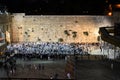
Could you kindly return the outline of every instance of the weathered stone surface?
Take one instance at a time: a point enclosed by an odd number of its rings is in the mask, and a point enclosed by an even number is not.
[[[11,28],[11,16],[8,14],[9,15],[5,14],[0,14],[0,38],[1,38],[0,42],[0,46],[6,43],[5,42],[5,41],[8,42],[10,42],[10,38]]]
[[[87,16],[81,15],[82,16],[70,15],[65,15],[61,16],[53,15],[44,16],[36,15],[29,15],[29,16],[22,13],[17,13],[12,15],[12,22],[13,34],[12,32],[13,38],[13,42],[29,41],[33,41],[34,42],[40,40],[38,41],[49,42],[58,42],[58,39],[61,38],[63,39],[63,42],[91,42],[98,42],[97,39],[97,38],[99,35],[98,33],[99,27],[105,26],[109,26],[113,25],[112,17],[108,16],[91,16],[85,15]],[[64,30],[67,30],[69,34],[70,35],[65,34]],[[85,35],[84,32],[87,32],[88,34],[89,35]],[[76,32],[76,34],[73,33]]]

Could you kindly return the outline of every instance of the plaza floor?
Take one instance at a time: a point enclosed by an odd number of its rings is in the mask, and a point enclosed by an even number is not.
[[[76,76],[76,79],[79,80],[120,80],[120,75],[119,77],[120,73],[120,72],[115,69],[114,70],[114,65],[113,68],[111,68],[110,63],[107,61],[108,62],[104,61],[92,61],[84,60],[82,61],[77,61],[76,66],[76,74],[75,72]]]
[[[29,61],[26,60],[26,61],[18,59],[17,58],[16,67],[15,73],[11,74],[10,73],[8,77],[7,74],[5,70],[3,69],[5,68],[0,68],[0,77],[5,78],[9,78],[7,77],[12,78],[35,78],[46,79],[50,79],[51,76],[54,77],[56,73],[58,76],[57,78],[60,79],[64,79],[66,78],[65,73],[65,61],[63,60],[56,61],[48,60],[50,61],[46,60],[34,60],[36,59]],[[39,66],[40,64],[40,68]]]
[[[66,78],[66,71],[65,73],[66,65],[66,61],[64,60],[41,60],[35,59],[29,60],[17,59],[16,66],[16,70],[14,74],[9,74],[9,75],[8,77],[6,71],[2,66],[0,69],[0,78],[14,78],[13,80],[15,80],[15,78],[33,78],[40,80],[38,79],[50,79],[51,76],[54,77],[56,73],[58,75],[57,79],[61,79],[65,80]],[[110,63],[111,65],[110,61],[98,60],[77,60],[74,65],[75,69],[74,70],[74,77],[73,75],[72,79],[79,80],[120,80],[120,75],[119,77],[120,73],[119,70],[116,70],[113,65],[113,68],[111,68]],[[70,68],[70,66],[66,67],[69,68]],[[37,67],[40,65],[41,67]],[[42,67],[43,65],[45,67]]]

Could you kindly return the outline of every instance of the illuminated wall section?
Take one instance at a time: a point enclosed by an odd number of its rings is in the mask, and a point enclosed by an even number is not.
[[[99,27],[104,26],[109,26],[113,25],[113,22],[110,16],[83,16],[85,15],[79,16],[64,16],[66,15],[60,16],[54,15],[50,16],[44,15],[46,16],[32,15],[27,16],[29,15],[19,14],[13,14],[13,19],[12,17],[13,23],[13,31],[14,35],[13,38],[13,42],[31,41],[36,42],[36,41],[51,42],[69,42],[67,43],[76,42],[74,43],[81,42],[87,42],[89,43],[98,42],[97,38],[99,35],[98,33]]]
[[[0,46],[1,46],[8,42],[7,39],[8,37],[6,35],[6,31],[10,33],[11,32],[10,27],[11,29],[11,16],[8,14],[0,14]],[[9,37],[9,43],[10,41],[10,35]]]

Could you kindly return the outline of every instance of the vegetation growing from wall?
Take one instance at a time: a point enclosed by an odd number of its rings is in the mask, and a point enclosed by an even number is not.
[[[75,30],[73,33],[72,31],[73,37],[74,38],[78,37],[77,36],[77,32]]]
[[[64,33],[68,36],[70,36],[70,34],[68,30],[64,30]]]
[[[42,40],[38,37],[37,41],[41,41]]]
[[[26,36],[28,33],[29,32],[25,32]]]
[[[82,33],[86,36],[87,36],[90,34],[86,31]]]
[[[59,38],[58,41],[59,42],[63,42],[64,41],[63,38]]]

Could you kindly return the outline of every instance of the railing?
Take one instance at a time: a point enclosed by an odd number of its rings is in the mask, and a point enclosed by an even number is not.
[[[102,27],[99,29],[99,33],[101,34],[101,39],[116,46],[119,47],[120,47],[120,42],[119,38],[118,38],[115,36],[109,34],[114,32],[113,28],[114,29],[113,27]]]

